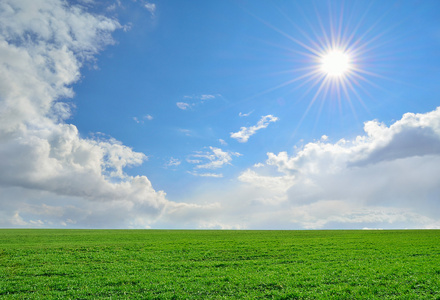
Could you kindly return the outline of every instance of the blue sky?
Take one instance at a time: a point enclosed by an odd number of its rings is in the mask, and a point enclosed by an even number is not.
[[[3,83],[0,87],[2,158],[0,180],[2,227],[121,228],[248,228],[252,229],[369,228],[440,228],[439,210],[440,134],[439,88],[440,64],[440,4],[436,1],[158,1],[4,1],[0,2],[1,71]],[[329,53],[339,53],[347,59],[348,66],[342,75],[334,76],[322,69],[323,61]]]

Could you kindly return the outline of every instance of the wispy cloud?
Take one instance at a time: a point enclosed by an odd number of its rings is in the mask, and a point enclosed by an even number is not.
[[[203,95],[191,96],[183,96],[184,101],[186,102],[181,101],[176,103],[177,107],[183,110],[188,110],[198,105],[202,104],[208,100],[212,100],[221,97],[221,95],[219,94],[212,95],[210,94],[201,94]]]
[[[180,128],[179,130],[178,128],[178,132],[179,132],[187,136],[192,136],[193,134],[193,132],[191,130],[187,129]]]
[[[264,116],[258,121],[257,125],[256,125],[249,127],[242,127],[241,126],[240,131],[233,133],[230,134],[230,137],[235,139],[242,143],[244,143],[248,141],[250,137],[250,136],[254,135],[257,131],[266,128],[269,124],[269,123],[278,121],[278,118],[271,115],[266,115],[268,116]]]
[[[223,174],[221,173],[199,173],[195,171],[189,171],[188,173],[194,176],[201,177],[205,177],[218,178],[222,178],[223,176]]]
[[[148,114],[144,116],[140,119],[137,117],[133,117],[133,119],[136,123],[141,124],[145,123],[144,122],[144,120],[146,120],[150,121],[154,119],[153,116],[152,116]]]
[[[167,163],[166,162],[165,167],[176,167],[180,165],[181,163],[181,161],[179,159],[171,157]]]
[[[247,113],[244,113],[240,112],[239,115],[241,117],[247,117],[251,115],[254,111],[253,110]]]
[[[109,11],[113,11],[117,9],[115,8],[122,7],[122,4],[120,0],[116,0],[115,3],[112,4],[107,7],[108,12]],[[93,1],[95,0],[91,0]]]
[[[227,142],[222,139],[220,139],[218,140],[221,145],[226,146],[228,145]]]
[[[192,107],[193,105],[190,104],[185,102],[177,102],[176,104],[178,108],[183,109],[181,110],[186,110]]]
[[[216,97],[220,96],[219,94],[215,95],[204,94],[200,96],[200,99],[203,101],[211,99],[215,99]]]
[[[150,12],[152,16],[155,16],[156,8],[156,4],[147,2],[148,3],[144,4],[144,7]]]
[[[193,154],[188,157],[187,162],[192,164],[196,164],[195,169],[217,169],[222,167],[225,165],[230,165],[232,160],[233,156],[241,156],[241,154],[236,152],[224,151],[222,149],[214,147],[209,147],[210,151],[199,151]]]

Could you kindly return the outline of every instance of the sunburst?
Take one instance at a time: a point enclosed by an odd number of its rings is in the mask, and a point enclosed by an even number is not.
[[[291,79],[263,92],[268,92],[291,85],[296,89],[308,86],[302,97],[309,99],[309,103],[298,125],[299,127],[311,108],[317,101],[321,101],[320,112],[325,102],[337,103],[341,111],[344,103],[348,104],[356,118],[354,99],[367,109],[362,96],[369,95],[368,86],[377,86],[372,78],[390,79],[374,72],[371,63],[371,53],[388,42],[378,41],[384,36],[386,31],[376,31],[379,21],[366,28],[363,23],[364,18],[368,11],[363,12],[358,18],[344,16],[344,7],[338,13],[333,15],[330,3],[328,8],[329,18],[322,18],[316,9],[316,22],[311,22],[306,17],[306,23],[311,27],[306,30],[300,27],[291,20],[287,14],[281,13],[288,19],[295,29],[296,35],[289,34],[263,20],[259,19],[263,23],[292,41],[297,45],[291,51],[294,61],[300,61],[300,65],[285,72],[292,74]],[[355,25],[349,22],[357,18]],[[328,20],[328,24],[324,24],[323,20]]]

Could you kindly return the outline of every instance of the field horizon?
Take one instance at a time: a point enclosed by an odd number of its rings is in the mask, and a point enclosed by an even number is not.
[[[54,299],[62,297],[68,299],[302,299],[440,299],[440,230],[280,230],[248,230],[88,229],[0,229],[0,260],[2,271],[0,277],[0,297],[6,299]]]

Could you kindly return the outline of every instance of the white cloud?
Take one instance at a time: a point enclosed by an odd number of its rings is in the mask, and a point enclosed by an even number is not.
[[[213,99],[217,98],[216,97],[215,95],[203,94],[199,97],[202,101]],[[219,96],[218,94],[217,96]]]
[[[182,97],[187,101],[189,100],[193,103],[183,102],[178,102],[176,103],[177,107],[183,110],[187,110],[192,108],[200,104],[202,104],[208,100],[212,100],[222,96],[219,94],[212,95],[210,94],[203,94],[201,95],[193,95],[191,96],[187,95]]]
[[[152,15],[154,16],[156,11],[156,4],[152,3],[146,3],[144,6],[151,14]]]
[[[164,165],[167,167],[175,167],[180,165],[181,163],[182,162],[178,159],[171,157],[169,161]]]
[[[187,136],[192,136],[193,134],[193,132],[191,130],[187,129],[180,128],[179,130],[178,128],[178,132],[182,133]]]
[[[197,169],[217,169],[229,164],[230,166],[233,156],[241,156],[241,154],[236,152],[223,151],[222,149],[214,147],[209,147],[210,152],[198,152],[195,154],[193,154],[186,160],[190,163],[198,164],[194,167]]]
[[[269,123],[278,121],[278,118],[271,115],[266,115],[268,116],[264,116],[258,121],[257,125],[256,125],[249,127],[242,127],[241,126],[240,131],[233,133],[230,134],[231,138],[233,138],[237,140],[242,143],[243,143],[247,142],[250,137],[250,136],[254,135],[257,131],[266,128],[269,124]]]
[[[111,4],[111,5],[107,7],[108,12],[109,11],[112,11],[116,10],[116,6],[117,8],[116,4]]]
[[[185,226],[193,228],[204,226],[211,228],[291,229],[374,228],[440,228],[440,206],[438,202],[440,170],[440,107],[434,111],[423,114],[405,114],[402,119],[389,126],[373,121],[365,123],[365,133],[352,139],[342,139],[336,142],[329,142],[330,138],[323,138],[307,144],[293,152],[267,153],[267,161],[258,163],[241,173],[237,181],[232,181],[214,189],[211,184],[205,188],[200,187],[198,193],[191,196],[193,204],[174,207],[161,221],[173,227]],[[199,158],[198,164],[206,164],[205,159]]]
[[[60,0],[2,0],[0,4],[0,155],[0,162],[0,227],[110,227],[242,228],[440,228],[440,206],[438,200],[440,193],[440,108],[424,114],[406,114],[389,127],[374,120],[365,124],[365,133],[355,138],[331,142],[325,135],[318,141],[306,144],[295,152],[268,153],[266,161],[258,163],[241,173],[237,180],[213,190],[212,186],[192,197],[194,204],[169,202],[164,192],[155,190],[146,176],[129,176],[124,171],[127,167],[141,165],[147,158],[145,154],[137,152],[114,139],[97,134],[89,138],[81,137],[76,126],[67,123],[73,105],[65,99],[73,96],[72,85],[80,79],[80,69],[85,62],[94,62],[94,56],[105,46],[113,43],[111,32],[122,27],[114,20],[90,13]],[[213,147],[188,157],[187,162],[195,165],[191,172],[194,176],[221,177],[221,173],[213,172],[232,163],[233,157],[241,154]],[[269,115],[264,117],[254,126],[243,128],[230,136],[242,142],[278,118]],[[184,96],[186,104],[207,102],[219,95]],[[176,167],[181,161],[173,158],[168,162]],[[147,115],[134,121],[149,120]],[[190,135],[190,131],[182,129],[182,133]]]
[[[3,221],[2,226],[19,225],[40,226],[60,226],[89,218],[86,226],[99,226],[92,220],[96,215],[116,212],[116,206],[122,215],[115,219],[116,224],[126,224],[134,214],[152,221],[169,204],[163,192],[154,190],[146,176],[129,176],[124,173],[124,168],[141,164],[146,158],[145,154],[136,152],[114,139],[101,137],[85,139],[81,138],[76,127],[65,123],[70,114],[70,106],[61,99],[74,96],[70,86],[80,78],[80,69],[84,62],[94,60],[94,56],[106,45],[114,43],[110,33],[121,27],[116,21],[102,16],[91,14],[76,6],[70,6],[63,1],[55,0],[5,0],[0,3],[0,138],[0,156],[9,158],[0,160],[0,191],[2,195],[0,202]],[[42,214],[51,220],[46,220],[42,217],[35,217],[37,210],[25,209],[31,207],[44,208],[48,201],[52,201],[55,209],[61,213],[55,216],[47,209]],[[81,206],[66,206],[62,199]],[[65,220],[54,223],[59,216],[66,216]],[[81,216],[77,211],[87,212],[87,216]]]
[[[133,117],[133,119],[136,123],[140,124],[144,124],[144,120],[152,121],[154,119],[153,116],[152,116],[148,114],[144,116],[143,115],[142,119],[140,119],[137,117]]]
[[[248,112],[250,113],[241,113],[240,111],[239,116],[242,117],[246,117],[250,116],[253,112],[253,111]]]
[[[222,139],[217,140],[221,143],[220,144],[224,146],[228,145],[227,142]]]
[[[212,170],[221,168],[227,165],[231,165],[231,162],[234,156],[241,156],[241,154],[236,152],[224,151],[222,149],[214,147],[209,147],[210,151],[199,151],[191,155],[185,160],[189,163],[195,165],[193,171],[189,171],[188,173],[194,176],[203,177],[221,178],[223,175],[222,173],[204,172],[200,172],[197,170],[203,169],[207,169]]]
[[[293,176],[273,176],[261,175],[253,170],[248,169],[240,175],[238,179],[243,182],[250,183],[255,186],[262,187],[266,189],[275,191],[276,192],[286,192],[292,184]],[[262,167],[257,165],[257,168]]]
[[[360,228],[380,224],[387,227],[438,227],[439,223],[437,219],[440,209],[437,196],[440,192],[438,181],[440,177],[440,107],[434,111],[424,114],[408,113],[389,127],[376,121],[365,122],[365,134],[350,140],[342,139],[335,143],[327,143],[325,138],[317,142],[309,143],[292,155],[282,152],[277,154],[269,153],[264,168],[259,164],[258,172],[252,168],[240,174],[239,180],[271,193],[272,197],[284,198],[284,206],[292,208],[292,221],[304,228],[322,228],[348,226]],[[274,166],[278,174],[266,173]]]
[[[189,172],[188,173],[194,176],[203,177],[222,178],[223,176],[223,174],[219,173],[200,173],[193,171],[191,171]]]
[[[177,102],[176,104],[178,108],[183,109],[181,110],[186,110],[190,108],[191,107],[193,106],[189,104],[184,102]]]

